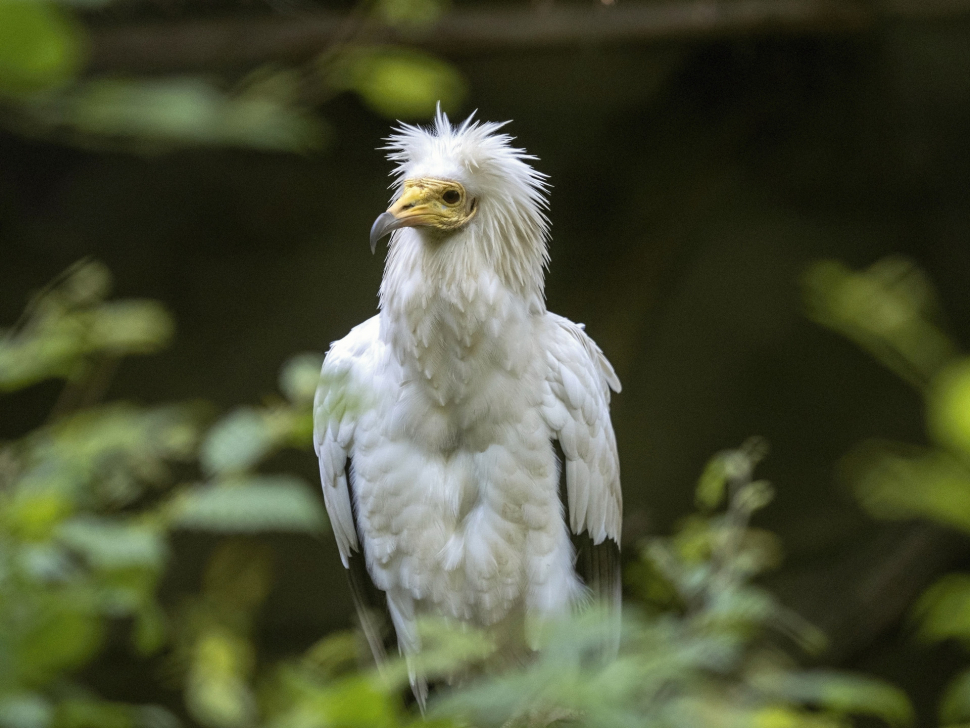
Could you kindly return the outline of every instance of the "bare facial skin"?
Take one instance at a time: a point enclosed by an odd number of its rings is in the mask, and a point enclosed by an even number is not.
[[[457,181],[433,178],[419,178],[405,181],[401,195],[386,212],[378,217],[371,229],[370,240],[372,252],[376,250],[377,242],[392,231],[404,227],[428,227],[443,231],[457,230],[467,224],[477,212],[477,201],[469,197],[464,187]]]

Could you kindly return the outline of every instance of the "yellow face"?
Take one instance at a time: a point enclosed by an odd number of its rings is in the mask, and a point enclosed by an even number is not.
[[[433,178],[419,178],[405,181],[401,195],[386,212],[377,218],[371,230],[371,249],[375,251],[377,241],[385,235],[396,229],[417,226],[428,227],[443,231],[457,230],[466,224],[477,213],[477,201],[468,196],[464,187],[456,181]]]

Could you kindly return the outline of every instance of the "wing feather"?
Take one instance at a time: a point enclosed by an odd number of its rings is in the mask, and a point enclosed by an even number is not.
[[[549,396],[544,398],[544,418],[560,443],[565,459],[567,501],[570,511],[570,526],[576,536],[586,531],[597,545],[607,538],[619,543],[621,534],[622,494],[620,488],[618,453],[609,414],[610,390],[620,392],[620,384],[612,367],[597,345],[585,333],[582,327],[550,312],[547,346]]]
[[[582,327],[556,315],[548,314],[551,334],[547,343],[547,359],[549,363],[548,391],[543,398],[544,419],[555,435],[563,465],[563,496],[576,550],[576,570],[596,600],[606,608],[610,623],[609,638],[602,646],[601,656],[608,661],[616,655],[619,646],[621,603],[620,541],[622,521],[622,494],[620,488],[618,455],[609,413],[610,390],[620,392],[620,384],[612,367],[602,352],[584,332]]]
[[[314,445],[318,457],[325,504],[342,562],[347,571],[351,592],[362,630],[379,669],[386,661],[389,617],[383,593],[375,587],[367,571],[366,561],[358,535],[357,522],[352,486],[351,453],[356,435],[366,438],[366,432],[358,433],[358,423],[369,404],[370,379],[374,376],[374,354],[378,328],[376,317],[352,330],[348,336],[332,345],[325,359],[314,403]]]
[[[333,343],[325,359],[314,401],[314,446],[319,462],[324,499],[343,565],[347,568],[352,553],[360,550],[352,502],[352,494],[347,465],[359,421],[366,401],[367,380],[373,375],[368,369],[370,352],[377,337],[378,323],[375,317],[353,329],[345,338]]]

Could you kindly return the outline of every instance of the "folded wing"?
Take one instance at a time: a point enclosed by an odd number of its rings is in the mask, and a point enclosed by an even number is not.
[[[596,597],[610,605],[619,615],[621,583],[619,564],[619,547],[622,525],[622,499],[617,448],[609,413],[610,391],[620,392],[620,383],[609,361],[580,325],[550,312],[546,350],[548,368],[547,387],[543,402],[543,415],[561,447],[569,525],[578,547],[577,570]]]

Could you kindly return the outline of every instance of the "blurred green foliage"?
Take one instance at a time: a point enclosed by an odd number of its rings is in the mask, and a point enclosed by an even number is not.
[[[913,719],[909,702],[898,689],[862,676],[823,670],[803,670],[776,642],[778,637],[815,652],[825,644],[820,634],[751,581],[777,560],[777,547],[770,535],[749,527],[751,517],[771,501],[772,489],[765,481],[752,480],[753,467],[766,452],[763,441],[753,439],[738,449],[717,454],[705,471],[696,490],[700,512],[686,520],[672,537],[651,539],[642,545],[640,558],[628,572],[629,587],[641,596],[644,605],[626,604],[618,657],[606,663],[595,656],[612,625],[596,610],[548,626],[543,646],[533,662],[449,694],[436,707],[432,714],[459,715],[476,726],[568,724],[599,727],[654,726],[690,728],[700,726],[822,727],[847,725],[851,715],[870,714],[891,725],[906,725]]]
[[[877,441],[864,442],[845,458],[843,469],[864,507],[876,517],[892,519],[926,518],[970,534],[970,360],[945,331],[940,307],[929,280],[909,261],[895,256],[878,262],[864,271],[853,271],[838,262],[826,261],[815,264],[804,277],[809,313],[816,321],[852,339],[917,388],[924,397],[929,446]],[[921,637],[930,641],[954,639],[970,648],[970,574],[949,574],[927,589],[917,605],[914,614]],[[940,702],[940,719],[945,726],[970,722],[970,668],[954,678]]]
[[[346,38],[302,67],[267,67],[252,69],[243,79],[213,76],[151,78],[109,77],[87,78],[85,72],[91,39],[73,4],[48,0],[0,0],[0,124],[19,133],[82,145],[140,150],[153,150],[190,145],[224,145],[283,151],[308,151],[324,146],[331,132],[314,107],[338,93],[353,92],[373,111],[390,118],[416,119],[430,116],[439,101],[446,110],[455,109],[465,96],[465,82],[455,68],[441,59],[402,47],[371,47]],[[383,0],[364,9],[369,20],[409,29],[434,22],[446,8],[441,0]]]
[[[283,448],[309,446],[312,396],[319,380],[321,356],[307,353],[293,358],[280,373],[280,395],[257,407],[242,407],[206,426],[200,406],[144,406],[103,402],[106,368],[122,356],[154,352],[172,337],[173,325],[164,310],[150,302],[107,300],[111,277],[100,264],[84,261],[37,295],[20,321],[0,337],[0,387],[9,392],[52,378],[64,380],[64,389],[48,421],[13,441],[0,444],[0,725],[4,728],[165,728],[180,723],[175,714],[158,706],[104,700],[85,685],[82,669],[96,659],[109,631],[123,630],[136,655],[160,655],[183,690],[185,713],[193,723],[210,728],[393,728],[397,726],[601,726],[826,728],[850,724],[852,715],[869,714],[899,727],[912,721],[908,700],[897,689],[858,675],[800,668],[778,642],[817,651],[823,639],[752,580],[778,561],[780,549],[773,536],[750,526],[751,517],[771,500],[772,488],[752,474],[766,447],[756,439],[712,459],[696,488],[699,512],[685,521],[674,536],[647,541],[627,575],[640,604],[628,604],[615,660],[604,660],[601,646],[611,642],[615,623],[595,608],[542,627],[542,649],[526,663],[503,664],[495,634],[433,620],[421,624],[424,647],[418,666],[439,687],[426,718],[407,706],[408,670],[402,659],[381,667],[368,666],[365,642],[353,632],[328,635],[299,657],[268,665],[256,651],[256,616],[272,586],[273,554],[260,535],[267,532],[321,533],[326,521],[314,489],[293,476],[256,472],[268,456]],[[160,603],[155,589],[170,560],[169,536],[176,528],[201,530],[223,536],[209,558],[199,593],[173,605]],[[937,598],[951,600],[968,592],[952,589]]]
[[[261,563],[232,543],[216,553],[198,607],[187,610],[188,617],[166,614],[156,596],[156,587],[169,559],[168,533],[178,528],[247,535],[268,531],[321,532],[326,519],[309,486],[292,476],[256,475],[250,469],[277,448],[308,443],[311,394],[303,383],[320,369],[320,357],[304,355],[284,368],[285,390],[290,397],[245,413],[262,429],[256,458],[249,452],[252,432],[230,443],[241,415],[235,412],[206,430],[198,406],[141,407],[126,403],[99,404],[114,363],[122,356],[154,352],[170,340],[174,327],[167,313],[156,302],[107,300],[111,275],[98,263],[83,262],[36,296],[18,324],[0,334],[0,390],[9,392],[52,378],[65,382],[49,420],[15,441],[0,443],[0,725],[20,728],[173,725],[176,719],[159,707],[120,704],[99,699],[73,675],[96,657],[111,624],[128,624],[132,649],[144,656],[168,648],[186,656],[187,703],[191,714],[207,725],[222,725],[227,703],[239,714],[240,695],[246,695],[250,646],[240,617],[261,600],[266,588],[264,574],[252,572]],[[210,456],[196,467],[197,453],[227,453],[235,447],[248,457]]]

